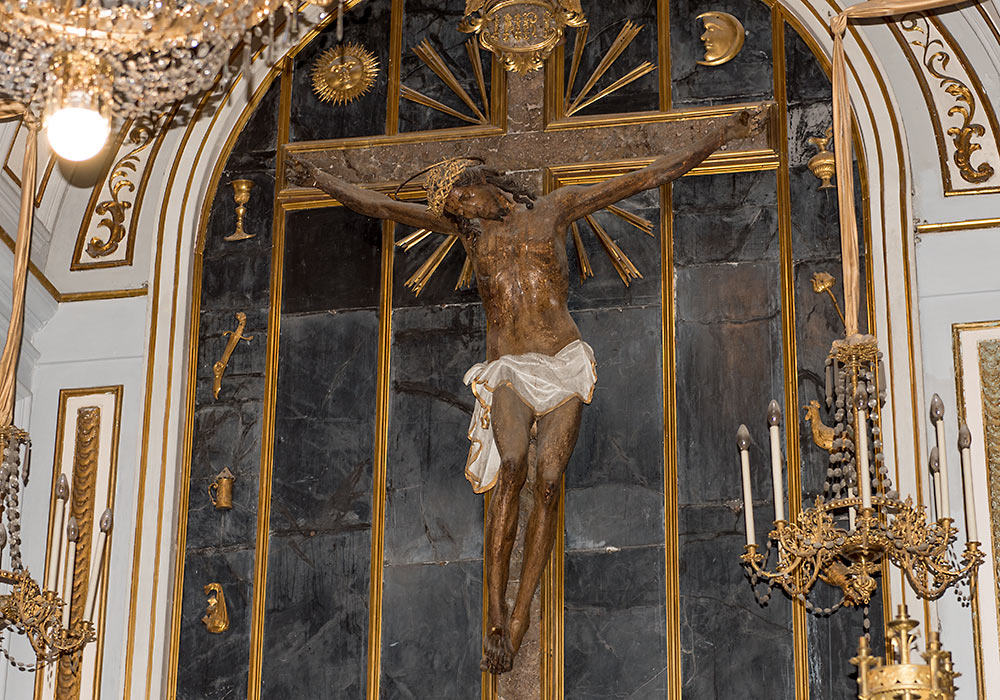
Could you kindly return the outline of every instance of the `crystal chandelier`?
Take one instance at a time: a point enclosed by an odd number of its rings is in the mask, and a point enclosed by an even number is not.
[[[55,151],[69,160],[84,160],[100,151],[110,132],[112,117],[122,120],[153,114],[174,103],[207,90],[228,67],[233,49],[243,39],[243,68],[249,68],[252,46],[273,46],[277,17],[282,8],[292,31],[297,30],[297,3],[293,0],[31,0],[0,0],[0,98],[26,106],[31,113],[41,117]]]

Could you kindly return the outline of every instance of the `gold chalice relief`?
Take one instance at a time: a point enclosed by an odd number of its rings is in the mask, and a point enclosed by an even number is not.
[[[348,103],[366,93],[374,83],[379,73],[379,64],[376,56],[357,43],[340,44],[324,53],[313,63],[312,74],[314,91],[322,102],[331,102],[335,105]]]
[[[737,56],[743,47],[746,33],[744,27],[739,19],[728,13],[715,11],[701,13],[697,18],[703,21],[705,30],[700,38],[705,47],[704,59],[696,62],[701,65],[714,66],[725,64]]]

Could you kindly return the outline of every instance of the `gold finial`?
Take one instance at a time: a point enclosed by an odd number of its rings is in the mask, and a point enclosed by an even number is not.
[[[836,169],[835,154],[827,150],[827,146],[832,139],[832,127],[828,127],[824,137],[811,137],[806,140],[818,149],[818,153],[809,160],[807,166],[814,175],[821,180],[820,190],[829,189],[836,187],[831,181]]]

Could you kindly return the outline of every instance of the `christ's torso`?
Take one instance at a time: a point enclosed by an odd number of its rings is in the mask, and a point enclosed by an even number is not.
[[[479,220],[481,234],[465,244],[472,259],[479,293],[484,305],[487,321],[487,360],[492,361],[503,355],[514,355],[532,352],[554,355],[571,342],[580,338],[579,331],[567,308],[568,290],[568,265],[564,231],[557,231],[556,213],[544,204],[529,211],[520,205],[500,221]]]

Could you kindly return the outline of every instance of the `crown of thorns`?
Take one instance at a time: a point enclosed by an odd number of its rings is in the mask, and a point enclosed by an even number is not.
[[[459,157],[448,159],[435,164],[417,173],[399,186],[396,190],[396,194],[407,184],[426,172],[423,186],[426,194],[428,210],[435,215],[440,216],[444,211],[446,201],[456,183],[469,168],[483,164],[483,159],[475,157]]]

